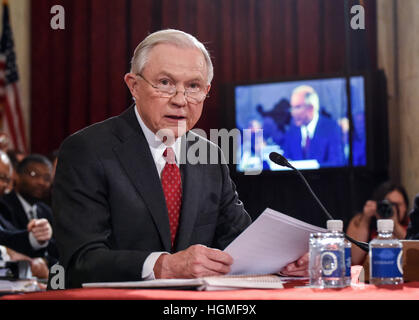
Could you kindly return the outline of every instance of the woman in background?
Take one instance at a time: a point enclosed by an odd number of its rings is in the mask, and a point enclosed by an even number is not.
[[[359,241],[368,242],[377,236],[376,224],[377,219],[393,219],[394,223],[394,227],[393,236],[399,239],[405,239],[409,221],[408,208],[409,202],[407,194],[404,187],[390,182],[385,182],[376,189],[371,200],[368,200],[365,204],[362,212],[357,214],[351,219],[346,232],[349,236]],[[363,264],[366,257],[367,253],[355,245],[352,245],[352,265]],[[382,204],[382,200],[388,200],[387,205],[390,210],[385,211],[387,206]]]

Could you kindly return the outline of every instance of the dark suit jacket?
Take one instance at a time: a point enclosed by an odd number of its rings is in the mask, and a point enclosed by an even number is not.
[[[0,213],[6,221],[7,220],[14,230],[26,230],[29,222],[23,207],[16,194],[14,191],[7,194],[6,193],[0,201]],[[48,262],[48,265],[51,266],[58,261],[58,250],[54,239],[52,238],[49,242],[47,248],[43,251]],[[45,204],[41,202],[36,203],[37,207],[37,219],[46,218],[52,226],[53,225],[52,210]],[[34,257],[33,253],[28,255],[31,257]],[[38,253],[34,256],[39,256],[38,251],[35,252]],[[10,227],[6,229],[12,230]],[[16,250],[20,252],[22,251]]]
[[[342,136],[342,132],[340,128],[334,120],[320,115],[313,137],[311,140],[307,159],[315,159],[319,162],[320,166],[337,166],[345,164],[344,158]],[[303,151],[301,145],[302,138],[301,133],[301,128],[293,124],[286,133],[284,146],[284,156],[290,160],[304,160]]]
[[[181,164],[183,195],[179,229],[173,250],[171,246],[169,220],[160,179],[148,144],[134,113],[134,106],[121,115],[91,126],[67,138],[61,146],[53,190],[54,229],[60,254],[60,262],[66,270],[66,287],[80,286],[83,282],[110,281],[126,281],[141,280],[142,266],[149,253],[159,251],[175,252],[185,249],[194,244],[201,244],[216,248],[223,249],[250,224],[250,219],[238,197],[225,164]],[[206,140],[190,132],[188,136],[215,153],[218,158],[222,157],[220,149]],[[188,151],[193,141],[186,142],[185,136],[183,140]]]

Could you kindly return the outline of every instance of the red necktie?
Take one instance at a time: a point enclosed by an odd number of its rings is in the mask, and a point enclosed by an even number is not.
[[[308,159],[309,150],[310,148],[310,144],[311,140],[308,134],[308,130],[307,132],[307,135],[305,141],[305,145],[303,149],[303,151],[304,159]]]
[[[161,180],[164,193],[169,216],[170,229],[171,235],[171,243],[173,248],[174,241],[178,227],[181,204],[182,191],[181,186],[181,178],[180,171],[175,161],[175,156],[174,152],[172,148],[167,148],[163,154],[166,161],[166,163],[161,174]]]

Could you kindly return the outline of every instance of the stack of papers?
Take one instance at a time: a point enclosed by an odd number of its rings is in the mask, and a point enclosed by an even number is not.
[[[190,279],[163,279],[143,281],[125,282],[84,283],[83,288],[140,288],[144,289],[148,288],[152,288],[193,289],[210,291],[217,290],[226,290],[249,289],[283,289],[281,278],[275,275],[251,275],[247,276],[219,276]]]
[[[30,279],[26,280],[0,280],[0,292],[2,293],[6,292],[9,293],[32,292],[39,291],[41,290],[39,286],[37,281],[34,279]]]
[[[309,251],[309,238],[311,233],[326,232],[327,230],[304,222],[268,208],[224,250],[231,255],[234,261],[231,270],[230,274],[238,274],[242,275],[251,274],[270,274],[277,273],[285,266],[295,261]]]

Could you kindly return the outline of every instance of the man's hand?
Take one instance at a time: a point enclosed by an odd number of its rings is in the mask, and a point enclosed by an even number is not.
[[[302,276],[306,277],[309,276],[308,268],[309,262],[309,255],[310,254],[306,253],[296,261],[286,266],[280,271],[282,275],[289,276]]]
[[[34,259],[30,259],[31,269],[32,275],[38,278],[47,279],[49,274],[49,270],[47,265],[45,261],[41,258],[32,258]]]
[[[30,262],[32,275],[38,278],[42,278],[44,279],[48,278],[49,273],[49,269],[47,264],[45,260],[41,258],[30,258],[30,257],[23,254],[15,251],[9,248],[7,248],[7,252],[10,257],[11,262],[12,261],[24,260]]]
[[[28,231],[32,233],[36,240],[41,244],[45,243],[45,242],[50,240],[52,236],[52,229],[47,219],[41,218],[43,219],[34,219],[29,222],[27,228]]]
[[[230,265],[234,262],[230,255],[217,249],[213,249],[202,245],[193,245],[187,249],[173,254],[163,254],[158,258],[154,267],[154,272],[156,279],[163,278],[197,278],[207,276],[214,276],[227,274],[230,270]]]

